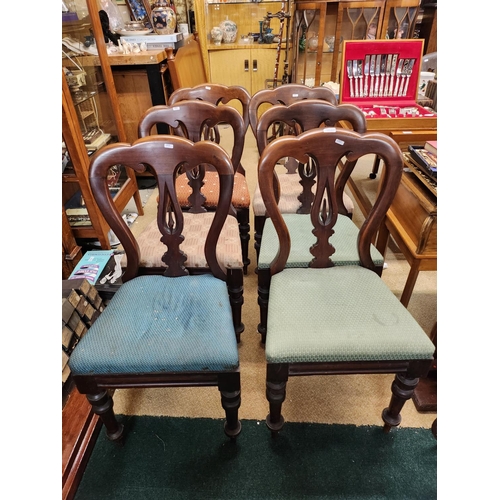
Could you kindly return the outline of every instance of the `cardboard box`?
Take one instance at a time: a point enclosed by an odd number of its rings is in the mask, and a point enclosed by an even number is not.
[[[407,40],[360,40],[344,41],[341,73],[339,102],[354,104],[362,109],[367,119],[368,130],[387,132],[401,130],[415,131],[437,129],[437,114],[417,104],[420,73],[424,40],[416,39]],[[376,76],[377,60],[381,63],[379,67],[381,70],[383,60],[389,61],[389,55],[391,55],[392,76],[383,75]],[[354,76],[356,65],[361,67],[361,74]],[[365,68],[368,55],[369,71],[367,76]],[[405,68],[412,70],[405,73]]]

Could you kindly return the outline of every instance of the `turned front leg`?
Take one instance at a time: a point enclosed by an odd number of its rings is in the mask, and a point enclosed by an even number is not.
[[[221,396],[221,402],[226,414],[226,421],[224,427],[225,434],[233,440],[241,433],[241,423],[238,418],[238,411],[241,404],[240,372],[232,372],[230,373],[219,374],[218,379],[218,386]]]
[[[411,398],[416,387],[419,381],[419,378],[407,378],[401,374],[397,374],[391,386],[392,392],[391,400],[389,406],[383,410],[382,417],[385,423],[384,428],[384,432],[388,433],[392,427],[400,425],[401,417],[400,413],[407,400]]]
[[[269,296],[270,280],[270,269],[258,269],[258,302],[260,313],[260,322],[257,327],[258,331],[261,335],[261,342],[264,343],[266,342],[267,329],[268,311]]]
[[[266,396],[269,403],[270,411],[266,419],[266,424],[274,437],[281,430],[284,424],[284,419],[281,413],[282,405],[286,396],[286,385],[288,378],[288,364],[267,364],[266,387]]]
[[[122,440],[124,427],[117,420],[113,410],[113,400],[106,389],[100,393],[96,394],[87,394],[86,396],[92,407],[93,412],[99,416],[105,427],[107,436],[111,440],[117,442]]]

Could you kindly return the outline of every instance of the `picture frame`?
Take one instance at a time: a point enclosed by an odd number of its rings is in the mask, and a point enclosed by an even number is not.
[[[125,0],[130,9],[133,20],[138,21],[142,21],[146,28],[153,29],[152,17],[151,12],[151,6],[149,0]]]
[[[115,0],[115,3],[118,5],[127,5],[127,4],[126,0]]]

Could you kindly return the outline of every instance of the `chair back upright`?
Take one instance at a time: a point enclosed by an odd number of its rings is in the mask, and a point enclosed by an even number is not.
[[[243,119],[245,133],[249,125],[249,108],[251,97],[249,93],[244,87],[238,86],[227,86],[222,84],[206,83],[192,87],[176,89],[169,98],[168,103],[171,106],[183,100],[197,100],[209,102],[215,105],[224,104],[234,105],[240,107],[240,111]],[[212,131],[214,135],[215,142],[220,143],[220,137],[219,128],[215,127]],[[237,171],[244,175],[245,171],[240,162]]]
[[[198,100],[178,102],[174,105],[159,105],[149,108],[143,115],[138,126],[138,137],[145,137],[150,134],[153,126],[161,123],[168,125],[172,134],[183,136],[194,142],[205,141],[205,130],[223,123],[229,125],[233,134],[233,143],[231,155],[232,166],[239,165],[243,151],[245,134],[245,130],[243,118],[235,108],[225,105],[215,105],[211,103]],[[201,191],[206,167],[202,165],[199,169],[195,169],[186,173],[193,191],[190,197],[190,212],[195,213],[206,212],[204,205],[205,198]],[[235,215],[235,208],[231,206],[231,214]]]
[[[260,158],[258,176],[258,181],[267,212],[278,234],[279,250],[270,267],[271,276],[284,269],[290,252],[291,244],[290,235],[279,209],[273,186],[274,171],[276,163],[283,157],[294,157],[300,163],[307,164],[312,158],[316,170],[317,186],[311,207],[310,217],[316,241],[310,248],[312,258],[308,267],[330,267],[334,265],[330,257],[335,251],[329,240],[335,230],[335,226],[339,213],[339,205],[337,199],[332,194],[336,192],[335,183],[339,182],[337,169],[341,159],[345,156],[347,161],[341,172],[341,182],[345,184],[360,157],[373,154],[379,155],[384,160],[385,170],[376,200],[359,232],[357,248],[361,265],[376,272],[370,251],[371,244],[395,195],[401,179],[403,164],[402,154],[396,142],[383,133],[368,133],[360,134],[354,131],[329,127],[307,131],[297,136],[286,136],[277,138],[266,146]]]
[[[277,87],[273,89],[263,89],[255,93],[251,99],[249,109],[249,118],[251,129],[257,139],[257,125],[262,111],[261,107],[265,104],[276,105],[289,105],[295,102],[305,99],[318,99],[327,101],[334,105],[337,105],[337,100],[332,90],[326,86],[311,87],[301,84],[292,83]]]
[[[136,172],[144,172],[146,167],[156,176],[159,193],[157,222],[161,235],[161,242],[167,247],[162,259],[166,265],[163,275],[171,277],[184,276],[189,274],[185,266],[186,256],[179,247],[183,241],[184,216],[176,194],[175,180],[181,171],[190,172],[207,163],[217,171],[219,179],[220,197],[204,248],[209,269],[218,279],[226,280],[226,270],[222,268],[216,257],[216,248],[220,233],[230,208],[234,179],[234,172],[231,160],[228,155],[219,145],[207,141],[195,143],[185,138],[175,136],[163,135],[140,138],[132,144],[120,143],[109,145],[99,151],[91,160],[89,174],[91,188],[97,203],[104,217],[121,242],[126,253],[127,264],[123,279],[124,283],[138,275],[140,258],[140,249],[136,239],[121,216],[111,197],[107,182],[108,169],[115,165],[122,164],[131,168]]]
[[[277,123],[282,123],[294,130],[296,135],[318,127],[334,127],[340,122],[345,122],[355,131],[359,133],[366,133],[366,118],[359,107],[349,104],[333,105],[327,101],[315,99],[309,99],[295,102],[287,106],[274,106],[263,113],[258,123],[256,132],[258,151],[261,156],[268,141],[268,132],[270,127]],[[315,183],[315,174],[314,161],[309,160],[307,164],[298,163],[298,172],[301,178],[302,192],[299,197],[301,205],[297,213],[309,213],[313,198],[312,189]],[[344,215],[349,215],[344,202],[344,191],[348,178],[347,174],[341,173],[336,184],[335,197],[339,212]],[[279,183],[276,178],[275,185],[275,190],[279,202]],[[289,158],[289,162],[294,161]]]

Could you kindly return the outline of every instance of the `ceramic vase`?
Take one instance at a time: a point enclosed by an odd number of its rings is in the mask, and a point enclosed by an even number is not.
[[[213,27],[210,32],[212,41],[215,45],[221,45],[221,42],[223,38],[223,32],[221,28],[219,27]]]
[[[235,43],[237,36],[237,26],[235,22],[228,19],[228,16],[226,16],[226,20],[222,21],[219,26],[221,28],[223,35],[223,39],[224,43]]]
[[[177,19],[175,11],[171,8],[166,0],[158,0],[154,5],[151,12],[152,12],[153,28],[157,34],[172,34],[175,32]]]
[[[310,52],[316,52],[318,48],[318,36],[316,35],[312,35],[308,40],[308,48]]]

